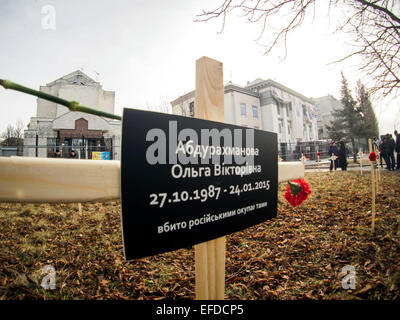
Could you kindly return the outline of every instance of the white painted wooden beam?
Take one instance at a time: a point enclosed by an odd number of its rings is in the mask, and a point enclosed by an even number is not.
[[[40,158],[18,157],[13,157],[9,158],[0,158],[0,201],[21,202],[56,202],[60,203],[65,202],[75,202],[98,201],[117,199],[120,197],[120,161],[100,160],[56,159]]]
[[[301,161],[297,162],[278,162],[278,182],[282,182],[292,180],[298,179],[304,177],[304,167]]]
[[[2,157],[0,161],[0,202],[27,202],[50,203],[60,203],[115,200],[120,198],[120,160],[95,160],[61,159],[18,157]],[[278,178],[279,182],[297,179],[304,176],[304,169],[301,162],[278,162]]]

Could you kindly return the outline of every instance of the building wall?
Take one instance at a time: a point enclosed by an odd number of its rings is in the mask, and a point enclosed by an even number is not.
[[[329,139],[329,133],[327,128],[333,120],[333,111],[342,108],[341,102],[331,95],[312,99],[315,101],[316,106],[317,126],[318,124],[319,138],[322,139]]]
[[[263,114],[262,117],[262,126],[264,130],[272,131],[278,133],[278,142],[294,144],[298,142],[318,140],[318,135],[317,126],[313,101],[282,85],[274,81],[257,79],[256,81],[247,85],[246,88],[259,93],[261,109]]]
[[[55,118],[57,113],[57,105],[54,103],[47,100],[42,99],[38,98],[37,101],[37,111],[36,116],[38,117],[51,118]],[[48,87],[50,86],[42,86],[40,87],[40,91],[53,95],[58,96],[59,85]]]
[[[256,97],[232,90],[232,91],[225,93],[225,114],[226,122],[242,126],[253,128],[261,129],[261,116],[259,99]],[[256,117],[253,111],[253,105],[256,109]],[[246,114],[242,114],[242,107],[245,113]]]
[[[66,107],[41,99],[37,99],[37,108],[36,117],[32,117],[27,129],[24,133],[24,156],[36,157],[36,151],[38,157],[47,157],[47,148],[49,140],[57,138],[57,132],[61,131],[65,134],[69,133],[73,134],[74,131],[82,136],[84,132],[80,130],[79,119],[83,119],[87,122],[88,130],[94,132],[100,132],[105,139],[112,139],[114,148],[114,159],[119,159],[120,155],[120,149],[121,121],[111,120],[93,115],[79,112],[72,112]],[[77,101],[84,105],[110,113],[114,113],[115,93],[111,91],[104,91],[99,83],[90,78],[81,71],[76,71],[39,88],[42,91],[70,101],[73,100]]]
[[[191,113],[190,106],[194,106],[195,95],[195,91],[194,90],[181,96],[171,102],[171,106],[172,114],[174,114],[184,116],[194,116],[194,111],[193,109]]]
[[[255,128],[278,133],[278,142],[290,144],[294,145],[298,142],[313,141],[318,140],[317,122],[315,112],[315,105],[312,100],[272,80],[266,80],[258,79],[244,87],[239,86],[230,83],[225,86],[225,94],[224,98],[225,106],[225,119],[226,123]],[[191,92],[171,102],[173,113],[188,116],[190,103],[194,100],[194,91]],[[254,118],[252,108],[253,105],[257,108],[258,116]],[[241,104],[246,107],[246,115],[242,114]]]
[[[89,106],[110,113],[114,113],[115,97],[115,92],[109,91],[104,91],[99,83],[88,77],[83,72],[76,71],[52,82],[46,85],[40,87],[40,91],[54,95],[69,101],[73,100],[78,101],[83,105]],[[50,102],[39,98],[36,117],[42,117],[53,118],[61,116],[69,111],[67,107]],[[78,81],[75,77],[79,77]]]
[[[250,93],[248,94],[234,90],[233,88],[241,89],[235,85],[226,87],[224,96],[225,118],[226,123],[255,128],[261,128],[261,117],[259,100],[256,95]],[[194,104],[195,96],[195,92],[193,91],[171,102],[172,112],[174,114],[186,116],[194,116],[190,109],[190,104]],[[241,104],[246,105],[246,115],[241,115]],[[252,106],[257,106],[258,117],[254,117],[253,114]]]

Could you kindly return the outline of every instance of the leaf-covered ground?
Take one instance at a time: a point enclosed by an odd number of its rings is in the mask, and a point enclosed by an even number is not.
[[[380,189],[377,200],[376,233],[371,235],[371,192],[370,175],[365,172],[340,172],[307,173],[306,178],[313,191],[309,199],[298,208],[291,207],[283,198],[285,183],[279,186],[278,217],[227,237],[226,280],[226,299],[399,299],[400,291],[400,173],[382,171]],[[120,207],[119,202],[82,204],[83,211],[79,214],[77,204],[18,204],[0,203],[0,299],[193,299],[195,281],[193,248],[187,248],[156,256],[127,262],[123,258],[121,234]],[[44,276],[41,272],[44,265],[53,265],[56,271],[56,290],[45,290],[40,285]],[[342,289],[342,268],[347,265],[354,266],[356,273],[356,289]]]

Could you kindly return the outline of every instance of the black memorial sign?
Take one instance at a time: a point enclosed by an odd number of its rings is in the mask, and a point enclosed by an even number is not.
[[[210,121],[159,113],[129,109],[124,109],[122,133],[121,178],[122,225],[123,233],[125,259],[139,258],[177,249],[206,241],[244,229],[276,216],[277,208],[277,135],[274,133]]]

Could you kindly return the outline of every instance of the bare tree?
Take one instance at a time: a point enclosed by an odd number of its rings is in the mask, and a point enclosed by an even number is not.
[[[351,44],[356,50],[348,56],[343,58],[342,60],[355,55],[362,57],[362,63],[359,67],[372,81],[370,85],[370,93],[380,92],[385,96],[400,88],[400,58],[399,54],[400,46],[400,18],[395,14],[393,10],[400,11],[399,2],[391,1],[371,1],[359,0],[354,3],[355,14],[347,20],[341,29],[347,33],[353,41]],[[397,8],[394,6],[397,2]]]
[[[171,113],[171,106],[168,97],[164,96],[161,96],[159,101],[160,101],[158,106],[157,108],[160,112],[165,113]]]
[[[22,122],[18,120],[15,126],[11,125],[13,124],[8,124],[6,130],[1,133],[0,136],[3,140],[0,144],[10,146],[15,146],[23,144],[23,134],[24,126]]]
[[[369,87],[371,93],[378,92],[385,96],[400,88],[400,62],[398,53],[400,49],[400,1],[396,0],[328,0],[328,16],[332,7],[343,6],[348,17],[343,21],[336,21],[336,32],[342,32],[349,36],[351,53],[335,62],[340,62],[355,56],[361,57],[361,63],[358,68],[367,75],[371,80]],[[222,0],[221,4],[214,10],[204,10],[202,14],[198,14],[196,21],[208,21],[212,19],[222,19],[221,33],[224,29],[227,16],[235,12],[240,12],[242,17],[251,23],[260,24],[259,41],[266,34],[273,37],[266,45],[265,54],[269,54],[278,44],[283,43],[285,50],[285,57],[287,52],[287,42],[289,34],[302,25],[307,15],[315,15],[317,4],[326,4],[326,0]]]
[[[10,139],[14,138],[15,130],[13,125],[9,124],[8,125],[5,131],[2,132],[0,136],[1,136],[2,139],[4,139],[4,141],[10,140]]]
[[[14,137],[18,139],[23,139],[24,131],[24,125],[22,121],[18,120],[16,123],[14,130]]]

